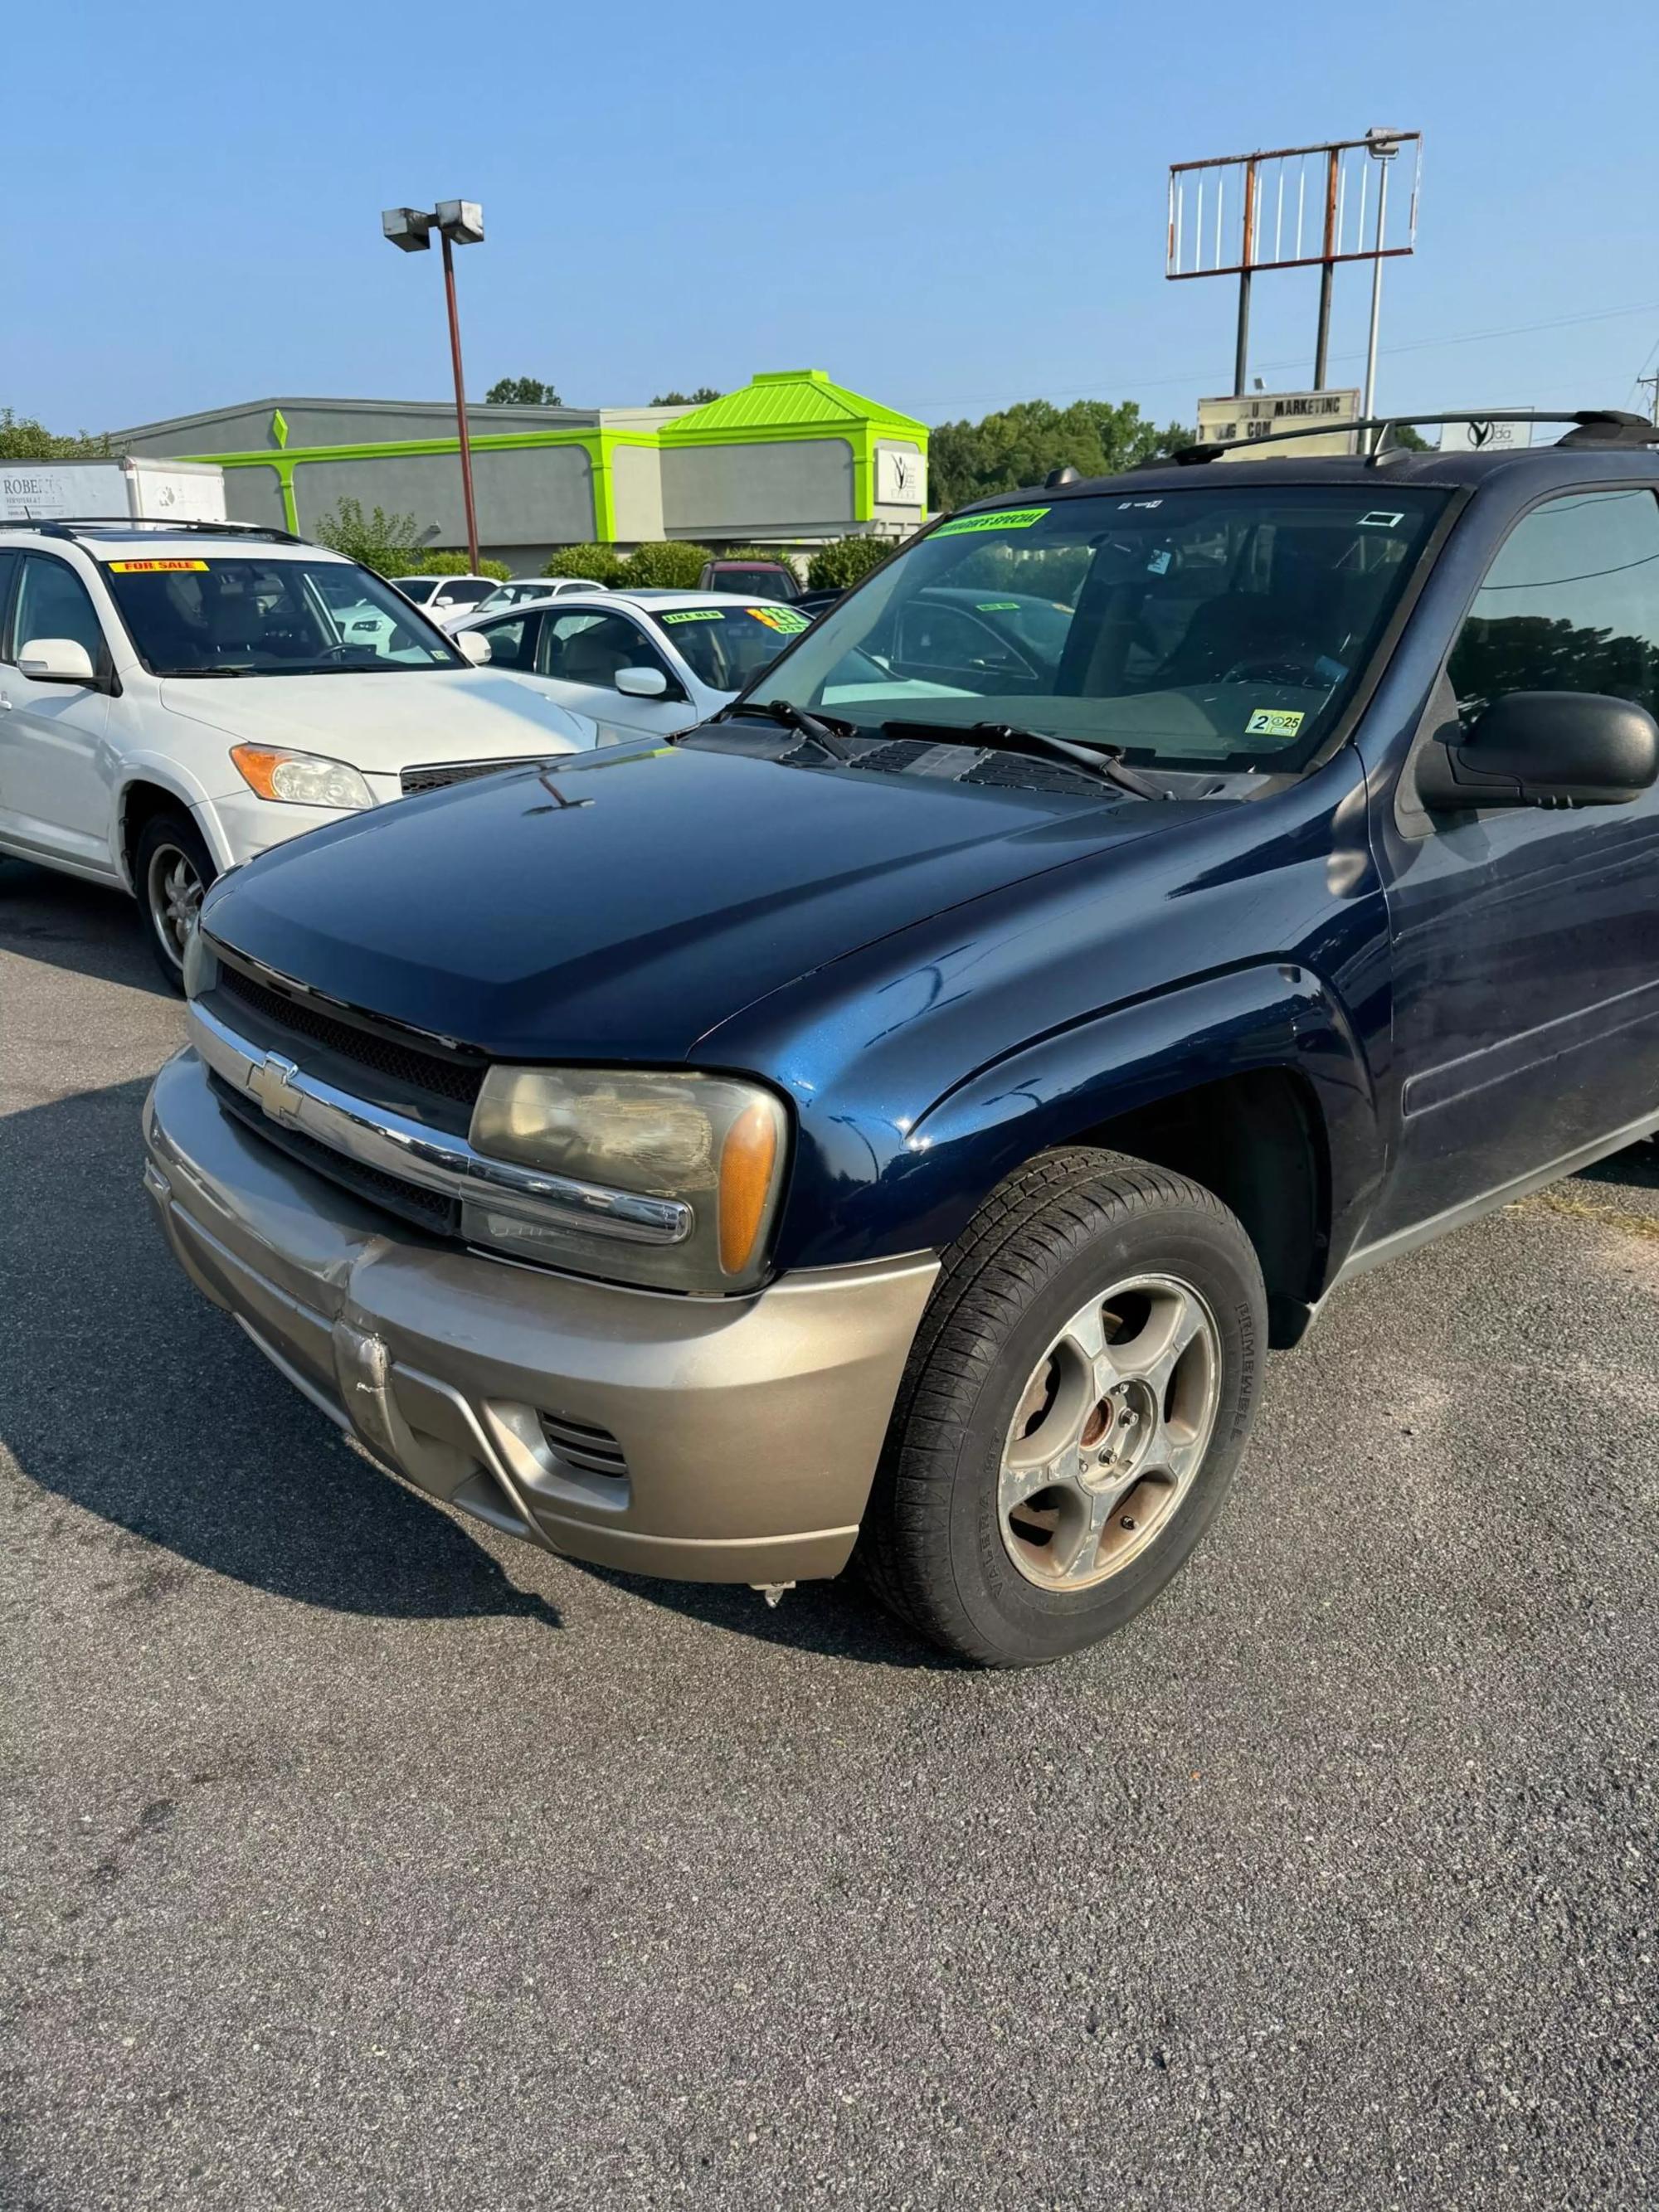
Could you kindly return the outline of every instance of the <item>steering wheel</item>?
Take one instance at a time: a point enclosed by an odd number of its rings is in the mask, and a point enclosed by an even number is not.
[[[1277,653],[1270,651],[1242,656],[1224,671],[1218,680],[1223,682],[1253,681],[1308,689],[1329,689],[1329,679],[1320,672],[1310,647],[1307,648],[1310,657],[1305,659],[1297,658],[1297,648],[1293,647]]]

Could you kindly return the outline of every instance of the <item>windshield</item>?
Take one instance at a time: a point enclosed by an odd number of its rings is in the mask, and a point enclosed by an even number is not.
[[[425,605],[438,590],[441,580],[437,578],[404,577],[398,580],[397,589],[406,599],[414,604]]]
[[[1172,492],[1112,493],[960,516],[937,527],[829,613],[753,690],[756,701],[786,700],[874,732],[890,720],[962,727],[996,721],[1121,750],[1130,763],[1210,769],[1295,770],[1311,758],[1336,721],[1401,592],[1446,495],[1386,485],[1252,486],[1230,469],[1224,481]]]
[[[468,665],[447,640],[382,579],[356,565],[322,558],[208,557],[161,560],[109,560],[104,574],[140,655],[155,675],[198,677],[390,672]]]
[[[808,617],[784,605],[769,602],[756,605],[691,608],[663,612],[657,617],[672,641],[701,681],[713,689],[736,692],[765,670],[789,641],[811,627]]]

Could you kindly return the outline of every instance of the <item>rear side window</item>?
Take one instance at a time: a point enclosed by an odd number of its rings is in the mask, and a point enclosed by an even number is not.
[[[95,664],[105,646],[104,633],[89,595],[78,577],[65,564],[47,556],[24,555],[13,625],[14,651],[18,652],[34,640],[70,639],[82,645]]]
[[[1615,696],[1659,712],[1659,498],[1649,489],[1568,494],[1536,509],[1517,524],[1493,561],[1460,632],[1448,666],[1462,719],[1470,722],[1497,698],[1518,690],[1574,690]]]

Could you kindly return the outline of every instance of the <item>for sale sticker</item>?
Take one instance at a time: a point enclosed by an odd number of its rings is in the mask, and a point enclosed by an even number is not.
[[[1246,734],[1289,738],[1297,733],[1305,718],[1305,712],[1301,710],[1273,710],[1261,709],[1251,713],[1246,726]]]
[[[763,607],[751,606],[745,611],[752,618],[777,632],[786,635],[794,635],[804,631],[811,626],[809,619],[793,610],[778,605]]]
[[[676,624],[691,622],[721,621],[725,617],[725,610],[704,608],[681,611],[665,612],[659,617],[665,624]]]
[[[205,560],[178,558],[172,559],[112,560],[106,565],[112,573],[125,574],[172,572],[207,571],[209,564]]]

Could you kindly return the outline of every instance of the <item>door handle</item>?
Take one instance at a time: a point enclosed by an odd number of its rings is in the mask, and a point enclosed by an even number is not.
[[[10,711],[14,704],[7,695],[0,692],[0,712]]]

